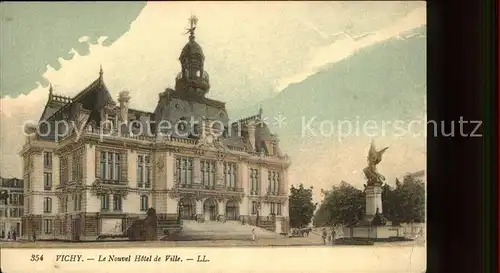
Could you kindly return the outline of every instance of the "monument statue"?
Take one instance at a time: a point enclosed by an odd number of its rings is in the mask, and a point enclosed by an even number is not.
[[[198,20],[199,19],[195,16],[193,15],[189,18],[190,28],[186,29],[186,33],[184,34],[190,34],[190,36],[194,36],[194,34]]]
[[[363,169],[363,171],[367,180],[367,184],[368,186],[377,185],[381,185],[385,181],[385,177],[379,173],[378,173],[376,169],[376,165],[377,165],[381,162],[383,153],[389,148],[387,147],[379,151],[376,150],[373,140],[370,148],[367,159],[368,165],[367,167]]]

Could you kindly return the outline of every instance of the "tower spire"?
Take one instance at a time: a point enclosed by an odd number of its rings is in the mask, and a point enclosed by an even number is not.
[[[102,80],[103,75],[103,71],[102,64],[100,66],[99,76]]]
[[[188,33],[190,34],[189,38],[190,40],[194,40],[195,36],[195,31],[198,20],[198,18],[194,15],[190,15],[192,16],[188,19],[190,26],[190,28],[188,28],[186,34]]]
[[[53,87],[51,83],[49,85],[49,101],[51,101],[53,97]]]

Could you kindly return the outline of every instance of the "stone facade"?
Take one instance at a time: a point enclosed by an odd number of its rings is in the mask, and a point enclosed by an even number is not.
[[[21,153],[24,160],[23,170],[25,183],[23,234],[26,238],[72,240],[91,240],[112,236],[151,237],[150,232],[143,233],[137,228],[129,232],[130,227],[144,227],[147,209],[154,208],[158,217],[158,233],[170,233],[175,219],[195,219],[199,221],[221,221],[232,220],[258,224],[281,233],[288,231],[288,168],[291,161],[280,150],[278,137],[270,132],[262,117],[262,111],[253,116],[229,123],[225,104],[205,97],[210,87],[208,74],[204,69],[204,52],[195,40],[194,29],[180,57],[182,71],[176,79],[176,88],[161,93],[154,113],[128,108],[134,92],[122,91],[115,103],[105,85],[102,69],[99,74],[99,78],[72,99],[55,95],[50,87],[49,98],[40,120],[45,122],[45,128],[27,128],[29,135]],[[53,130],[61,120],[69,124],[68,130],[54,134]],[[162,122],[175,125],[169,128],[161,127]],[[197,121],[193,123],[184,122],[190,119]]]

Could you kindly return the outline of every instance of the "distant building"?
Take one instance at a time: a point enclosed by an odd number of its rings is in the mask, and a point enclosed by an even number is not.
[[[97,79],[73,98],[57,96],[50,87],[47,103],[40,119],[39,133],[32,128],[20,155],[24,158],[25,200],[25,214],[22,227],[28,237],[37,232],[38,239],[95,240],[98,236],[124,233],[137,218],[145,216],[147,208],[154,208],[160,219],[195,219],[199,221],[234,220],[261,226],[280,232],[288,232],[288,168],[290,164],[288,157],[281,152],[278,139],[262,121],[262,113],[230,123],[224,103],[205,97],[211,87],[204,63],[205,58],[202,48],[195,40],[193,26],[190,36],[180,55],[180,72],[175,80],[175,88],[160,93],[154,112],[131,109],[129,105],[132,93],[121,91],[116,104],[105,85],[102,68]],[[81,131],[68,130],[64,135],[54,135],[54,127],[63,132],[62,120]],[[160,124],[174,125],[169,127]]]
[[[22,233],[21,222],[21,218],[24,214],[23,209],[24,204],[23,191],[23,180],[16,178],[0,178],[0,237],[7,238],[8,233],[12,234],[14,230],[16,232],[16,236],[20,237]]]

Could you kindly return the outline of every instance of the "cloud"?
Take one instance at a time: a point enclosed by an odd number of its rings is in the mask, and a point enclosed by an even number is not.
[[[150,111],[154,109],[160,92],[173,85],[180,66],[178,60],[179,54],[187,39],[184,34],[188,16],[195,13],[199,19],[196,38],[203,48],[206,58],[205,66],[211,77],[211,89],[209,97],[227,102],[229,109],[252,104],[273,94],[277,83],[276,79],[284,79],[288,75],[302,74],[304,78],[316,71],[315,67],[338,60],[340,55],[345,56],[349,46],[359,47],[399,33],[400,29],[387,27],[404,16],[404,11],[400,9],[401,3],[393,2],[378,3],[378,9],[370,9],[371,3],[342,3],[342,9],[339,3],[277,2],[231,2],[227,3],[205,2],[200,3],[182,2],[149,2],[131,26],[130,30],[111,45],[103,46],[106,37],[99,38],[96,44],[90,44],[90,54],[81,57],[75,50],[67,49],[74,55],[69,61],[59,57],[61,67],[58,71],[48,65],[43,77],[53,84],[55,93],[67,96],[74,96],[98,77],[99,66],[104,68],[104,80],[114,98],[124,89],[130,90],[132,96],[131,107]],[[39,85],[27,94],[13,98],[8,96],[0,100],[0,133],[1,151],[0,156],[1,176],[20,176],[22,163],[18,154],[24,142],[21,132],[22,123],[27,120],[38,120],[48,96],[48,87]],[[324,39],[313,30],[300,22],[299,18],[305,18],[309,21],[322,26],[339,26],[334,31],[340,31],[358,14],[365,12],[373,15],[356,19],[356,24],[365,24],[364,30],[379,33],[367,40],[353,44],[345,41],[326,46]],[[403,23],[408,28],[425,18],[425,13],[409,14]],[[88,37],[84,36],[77,41],[88,44]],[[333,50],[339,50],[339,55],[329,56]],[[305,163],[298,159],[294,166]],[[283,85],[287,80],[280,80]]]
[[[426,8],[422,7],[414,10],[406,16],[389,26],[378,31],[370,33],[363,38],[356,40],[344,34],[345,38],[313,51],[310,55],[310,62],[307,63],[302,71],[296,74],[282,78],[278,82],[276,90],[280,91],[287,87],[288,85],[302,81],[309,76],[315,73],[322,68],[325,64],[337,62],[347,58],[359,50],[375,44],[392,38],[397,37],[401,34],[422,26],[426,24]],[[321,31],[312,22],[305,21],[306,24],[323,38],[328,39],[329,35]]]
[[[356,136],[343,139],[341,143],[335,138],[331,138],[320,144],[310,145],[310,139],[304,139],[300,152],[293,152],[298,156],[291,156],[293,166],[289,173],[289,180],[291,184],[296,184],[303,183],[307,186],[314,186],[315,189],[314,194],[315,201],[321,198],[319,189],[328,189],[332,186],[341,182],[345,181],[358,188],[362,189],[366,181],[363,171],[363,168],[367,166],[367,159],[368,151],[372,138],[365,136]],[[389,147],[377,169],[386,179],[386,183],[394,186],[396,178],[400,178],[407,173],[414,172],[426,168],[426,142],[424,137],[401,136],[401,137],[387,135],[374,138],[377,149]]]

